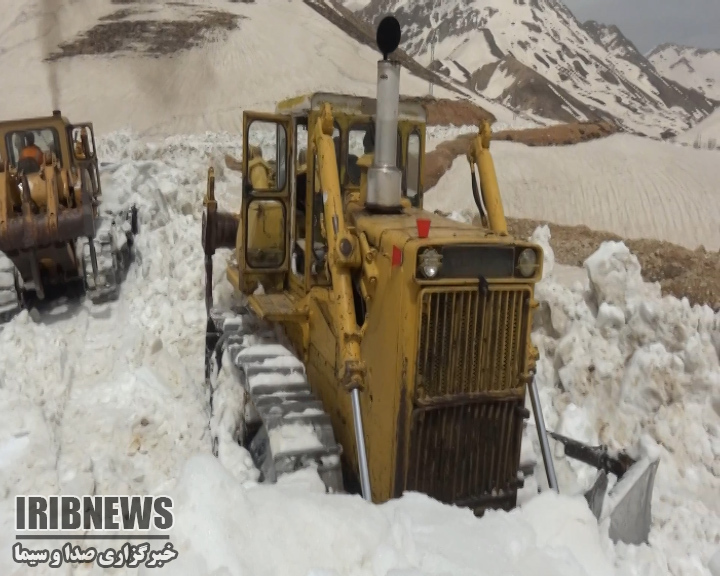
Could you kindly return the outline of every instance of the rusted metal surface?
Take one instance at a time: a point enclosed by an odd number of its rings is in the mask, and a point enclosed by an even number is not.
[[[235,247],[237,234],[239,223],[237,219],[231,214],[217,211],[216,216],[215,243],[215,248],[229,248],[231,249]]]
[[[487,298],[474,288],[454,288],[428,289],[422,292],[420,320],[416,399],[498,392],[521,388],[519,377],[525,353],[526,317],[524,302],[531,296],[529,290],[523,287],[489,291]]]
[[[37,251],[38,260],[46,264],[51,260],[55,266],[44,266],[46,283],[61,283],[71,278],[78,277],[79,273],[76,263],[76,257],[69,244],[65,243],[62,244],[49,246]],[[29,278],[32,274],[32,251],[25,251],[18,253],[12,253],[11,258],[22,278]]]
[[[442,396],[431,398],[425,397],[414,400],[414,408],[416,411],[431,410],[441,406],[448,407],[458,406],[475,402],[486,402],[511,399],[524,397],[524,390],[519,389],[517,393],[515,391],[485,392],[447,396]]]
[[[57,227],[55,231],[49,226],[53,218],[48,214],[26,214],[21,217],[9,219],[7,223],[7,230],[4,234],[0,234],[0,250],[7,253],[19,250],[25,250],[73,240],[81,236],[90,236],[94,234],[94,219],[92,215],[87,219],[83,208],[68,210],[61,210],[57,215]]]
[[[413,411],[409,462],[405,489],[423,492],[442,502],[471,507],[478,511],[486,508],[511,507],[515,506],[517,490],[521,484],[517,477],[522,437],[524,399],[509,399],[434,407],[430,409]]]
[[[515,506],[517,490],[522,484],[517,477],[524,420],[529,412],[524,408],[525,388],[521,378],[524,367],[527,324],[527,301],[531,294],[527,287],[496,286],[485,294],[474,287],[443,287],[425,289],[421,292],[418,333],[417,384],[414,395],[405,489],[421,491],[443,502],[470,507],[480,514],[487,508],[509,509]]]
[[[203,213],[202,220],[202,244],[206,257],[212,257],[218,248],[235,248],[239,223],[238,219],[232,214],[218,211],[217,204],[214,193],[215,183],[214,170],[211,166],[208,171],[207,187],[204,202],[206,209]],[[206,268],[212,269],[211,263],[206,259]]]
[[[239,221],[231,214],[212,210],[208,210],[203,214],[202,221],[202,244],[206,255],[210,256],[214,255],[216,249],[223,248],[235,248]]]

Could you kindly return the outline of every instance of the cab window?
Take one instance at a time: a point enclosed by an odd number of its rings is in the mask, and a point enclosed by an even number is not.
[[[406,167],[406,193],[413,206],[418,206],[420,182],[420,152],[421,145],[419,132],[415,130],[408,136]]]
[[[286,162],[287,138],[284,126],[275,122],[262,120],[253,120],[248,126],[248,134],[247,138],[248,146],[247,156],[248,181],[256,191],[274,191],[281,192],[286,188],[287,169]]]
[[[82,161],[93,159],[96,157],[96,152],[94,146],[94,137],[91,129],[88,126],[83,125],[74,127],[67,132],[70,138],[70,142],[72,146],[72,152],[75,160]],[[82,137],[84,133],[85,138]]]
[[[40,128],[29,130],[20,130],[9,132],[6,136],[6,146],[8,153],[8,160],[11,166],[17,167],[18,162],[26,149],[25,158],[34,158],[30,151],[39,149],[43,156],[48,152],[53,152],[62,166],[62,161],[59,135],[54,128]]]
[[[357,165],[359,158],[366,154],[375,153],[375,124],[369,121],[368,123],[356,124],[351,127],[348,136],[347,175],[347,183],[356,186],[360,184],[360,169]],[[398,168],[402,169],[402,137],[398,129],[397,140],[396,163]]]

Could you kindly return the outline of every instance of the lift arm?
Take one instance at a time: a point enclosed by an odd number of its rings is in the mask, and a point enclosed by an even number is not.
[[[328,262],[332,283],[330,298],[330,306],[334,308],[333,321],[338,340],[339,352],[341,360],[338,376],[349,391],[362,387],[365,368],[360,352],[360,337],[354,308],[351,275],[351,269],[359,264],[359,248],[357,238],[348,231],[345,223],[334,143],[332,139],[333,127],[333,119],[330,105],[326,103],[323,106],[314,131],[314,144],[317,157],[317,169],[320,185],[320,192],[324,199],[324,221],[328,247]]]
[[[506,221],[502,201],[500,194],[493,160],[490,152],[491,128],[487,121],[483,120],[467,154],[468,161],[470,165],[473,181],[473,191],[475,195],[475,200],[482,217],[484,213],[477,192],[477,184],[475,180],[475,167],[477,167],[480,183],[480,191],[490,227],[492,231],[501,236],[508,235]]]

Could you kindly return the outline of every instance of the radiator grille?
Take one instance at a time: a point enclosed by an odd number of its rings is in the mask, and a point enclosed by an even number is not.
[[[416,398],[508,391],[519,387],[519,373],[525,348],[526,314],[525,304],[531,295],[528,288],[491,289],[486,296],[474,288],[427,289],[421,294],[420,327],[417,365]]]
[[[515,505],[518,484],[517,477],[522,435],[522,412],[524,400],[516,398],[511,400],[494,400],[413,410],[409,466],[406,481],[406,489],[424,493],[442,502],[466,506],[501,507],[509,509]]]

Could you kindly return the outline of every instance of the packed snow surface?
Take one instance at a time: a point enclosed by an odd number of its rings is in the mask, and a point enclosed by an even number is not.
[[[695,149],[624,134],[616,135],[572,146],[552,147],[529,147],[518,143],[494,142],[491,147],[506,215],[550,221],[562,225],[586,225],[594,230],[605,230],[627,238],[653,238],[667,241],[694,249],[701,245],[710,250],[720,250],[720,192],[717,184],[720,180],[720,152]],[[469,170],[465,158],[460,155],[435,187],[427,193],[425,201],[427,209],[449,211],[476,210],[470,186]]]
[[[538,379],[547,427],[584,440],[638,450],[638,438],[659,447],[661,458],[653,504],[654,523],[649,546],[614,546],[578,494],[590,477],[588,469],[555,453],[562,494],[532,492],[535,481],[545,488],[540,466],[521,497],[522,507],[510,513],[490,512],[481,521],[469,513],[412,493],[378,507],[367,504],[359,496],[323,494],[319,478],[312,470],[298,473],[273,486],[260,485],[248,453],[225,435],[218,460],[210,454],[208,399],[203,384],[204,309],[203,256],[200,240],[201,213],[207,167],[215,164],[220,208],[238,209],[240,181],[237,173],[224,169],[223,154],[241,155],[241,139],[233,135],[178,136],[142,144],[130,132],[120,132],[99,140],[99,151],[106,162],[102,174],[106,203],[122,205],[137,201],[140,211],[139,257],[122,288],[120,300],[102,307],[62,302],[45,314],[23,312],[0,331],[3,360],[0,364],[0,494],[1,548],[11,550],[15,494],[171,494],[175,499],[176,524],[171,539],[180,556],[163,568],[163,573],[205,576],[279,574],[292,576],[490,574],[711,576],[710,565],[720,543],[720,372],[720,318],[708,308],[690,307],[686,301],[660,297],[657,287],[642,283],[638,262],[621,243],[606,243],[588,260],[583,282],[559,281],[553,269],[547,228],[540,228],[533,237],[548,250],[546,276],[536,291],[540,303],[534,340],[540,351]],[[215,259],[215,301],[228,303],[230,292],[219,254]],[[5,553],[0,556],[0,574],[28,574]],[[60,570],[33,569],[35,574],[100,574],[65,566]],[[226,416],[241,399],[227,395],[216,399]],[[535,440],[525,447],[539,455]]]

